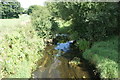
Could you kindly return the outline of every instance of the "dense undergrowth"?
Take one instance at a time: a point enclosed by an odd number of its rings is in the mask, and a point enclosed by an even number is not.
[[[114,78],[118,78],[118,69],[119,65],[118,67],[119,62],[118,55],[118,38],[117,36],[115,37],[116,36],[113,37],[108,39],[104,41],[96,42],[94,44],[92,47],[93,48],[88,49],[83,53],[83,57],[88,60],[93,64],[95,65],[97,69],[100,74],[100,77],[103,78],[112,78],[110,79]]]
[[[42,39],[37,36],[37,34],[34,29],[30,24],[25,25],[27,26],[23,25],[25,26],[16,25],[17,29],[11,32],[6,34],[3,38],[4,39],[0,40],[0,78],[29,78],[31,77],[31,73],[36,67],[36,61],[42,57],[41,50],[43,50],[44,46],[44,43]]]

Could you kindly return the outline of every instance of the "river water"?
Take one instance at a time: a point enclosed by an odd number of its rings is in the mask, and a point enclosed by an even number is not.
[[[82,59],[80,59],[80,64],[78,65],[73,65],[69,63],[74,56],[75,58],[75,54],[80,54],[75,52],[70,53],[66,53],[66,55],[60,56],[58,57],[54,55],[58,54],[58,51],[54,49],[56,47],[52,45],[49,46],[48,45],[45,49],[44,53],[44,57],[38,61],[38,66],[37,70],[35,70],[32,74],[32,78],[82,78],[80,79],[89,78],[94,78],[95,76],[93,70],[93,68],[92,70],[88,63],[84,62],[84,60]]]

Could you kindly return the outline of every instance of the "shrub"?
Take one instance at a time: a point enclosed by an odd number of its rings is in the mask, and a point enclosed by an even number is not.
[[[42,5],[38,10],[34,10],[32,14],[31,13],[33,26],[35,26],[36,30],[37,32],[38,30],[38,35],[42,38],[49,38],[51,33],[51,27],[52,25],[50,21],[51,17],[50,13],[49,12],[46,7],[42,7]]]
[[[118,65],[119,61],[118,56],[118,37],[112,37],[112,38],[105,41],[97,42],[93,45],[91,49],[86,50],[83,54],[83,57],[88,60],[92,63],[95,64],[96,67],[100,73],[100,77],[103,78],[118,78]]]
[[[1,71],[0,76],[0,78],[29,78],[31,77],[31,73],[36,67],[36,61],[42,57],[42,55],[40,51],[41,50],[44,48],[44,44],[43,40],[39,38],[34,30],[34,28],[29,25],[25,26],[19,26],[17,30],[7,34],[6,35],[0,42],[1,46],[0,44],[0,68],[1,66],[0,73]]]
[[[77,43],[78,46],[80,50],[84,51],[89,48],[90,44],[89,41],[84,40],[86,39],[80,39],[82,40],[78,40]]]

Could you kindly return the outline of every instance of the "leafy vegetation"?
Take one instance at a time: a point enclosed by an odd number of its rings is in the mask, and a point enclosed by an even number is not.
[[[112,37],[112,38],[105,41],[97,42],[93,44],[95,45],[91,46],[93,47],[87,50],[83,53],[84,58],[88,60],[92,63],[96,65],[96,67],[100,73],[101,78],[118,78],[118,69],[119,65],[118,67],[119,62],[118,55],[118,37]]]
[[[34,29],[31,25],[32,24],[22,25],[19,24],[13,27],[15,28],[9,31],[11,32],[3,34],[6,35],[0,39],[3,39],[1,40],[0,41],[0,71],[0,78],[6,77],[9,78],[30,78],[31,76],[32,71],[36,68],[36,61],[42,57],[41,50],[43,50],[44,46],[44,44],[43,39],[39,38],[37,35],[37,34]],[[8,25],[9,29],[10,29],[11,26]]]
[[[38,5],[32,5],[32,7],[31,5],[27,11],[28,16],[29,15],[40,8],[40,6]]]
[[[62,23],[61,22],[70,22],[65,30],[66,26],[63,24],[62,24],[62,28],[60,28],[61,26],[59,26],[56,30],[58,31],[63,30],[60,32],[64,32],[69,34],[71,39],[73,39],[77,40],[77,44],[80,50],[85,51],[83,54],[83,57],[88,60],[92,63],[95,64],[96,67],[100,73],[100,77],[103,78],[118,78],[118,47],[118,37],[112,37],[111,39],[109,38],[111,35],[114,36],[118,36],[119,32],[118,22],[119,10],[119,5],[116,1],[116,3],[102,3],[96,2],[98,3],[90,2],[85,2],[81,3],[75,2],[60,2],[56,3],[52,2],[47,2],[49,3],[46,3],[48,9],[50,10],[51,14],[54,18],[55,22],[57,22],[58,25]],[[57,30],[58,29],[60,30]],[[106,40],[107,39],[109,40]],[[105,40],[107,41],[104,41]]]
[[[77,41],[77,43],[79,50],[85,51],[85,50],[90,48],[90,44],[88,40],[87,42],[84,38],[83,40],[81,39]]]
[[[23,14],[22,13],[24,9],[21,7],[20,2],[19,2],[16,0],[11,0],[11,2],[10,2],[3,0],[0,2],[0,16],[1,14],[0,19],[13,18],[19,18],[19,14]]]
[[[10,31],[4,35],[6,35],[1,38],[0,44],[0,77],[12,77],[25,78],[29,78],[31,75],[31,71],[35,69],[35,64],[38,59],[42,57],[41,51],[44,47],[44,41],[49,39],[53,37],[55,34],[59,33],[68,34],[71,41],[72,40],[77,40],[77,45],[82,52],[84,58],[88,60],[95,65],[97,69],[100,73],[100,77],[103,78],[118,78],[118,65],[119,61],[118,56],[118,37],[119,29],[118,24],[119,6],[117,2],[113,3],[108,3],[102,2],[104,3],[85,2],[81,3],[75,2],[61,2],[55,3],[47,2],[45,7],[36,5],[30,6],[28,10],[28,14],[30,14],[31,18],[32,26],[31,24],[27,25],[23,23],[24,24],[20,23],[26,18],[19,20],[20,19],[13,20],[20,24],[14,24],[14,26],[5,26],[3,22],[2,28],[1,26],[0,29],[12,29],[7,31]],[[8,2],[1,2],[0,7],[2,4],[2,8],[0,8],[2,12],[2,18],[6,18],[17,17],[20,13],[22,9],[20,7],[20,3],[12,2],[14,3]],[[79,64],[79,59],[72,60],[74,61],[70,64]],[[8,23],[12,23],[9,20],[8,21]],[[13,28],[16,27],[13,31],[12,27]],[[110,38],[111,34],[113,37]],[[60,42],[64,42],[64,39],[63,41]],[[2,30],[1,33],[3,33]]]
[[[97,2],[99,3],[90,2],[86,3],[87,2],[82,3],[72,2],[60,2],[58,3],[47,3],[47,5],[53,17],[54,16],[58,21],[59,17],[61,20],[67,21],[71,21],[72,24],[68,27],[70,28],[66,30],[66,32],[71,31],[71,34],[75,33],[74,37],[75,36],[79,36],[76,38],[80,39],[78,38],[83,38],[92,42],[94,41],[101,40],[101,39],[106,37],[112,34],[112,33],[117,34],[117,29],[118,29],[117,24],[117,22],[118,24],[117,19],[119,12],[117,12],[118,8],[118,3],[101,3]]]
[[[38,10],[37,12],[42,13],[42,14],[34,15],[38,13],[34,13],[33,15],[37,16],[32,19],[37,19],[34,22],[38,29],[38,25],[39,27],[39,32],[41,32],[41,30],[45,30],[46,31],[45,29],[41,29],[41,24],[47,23],[50,25],[46,25],[46,24],[42,27],[49,27],[48,31],[49,31],[51,27],[51,31],[53,34],[58,33],[63,33],[71,35],[70,37],[71,39],[75,39],[77,40],[77,44],[80,50],[85,51],[83,54],[83,57],[88,60],[92,63],[95,64],[96,67],[100,73],[100,77],[103,78],[118,78],[118,53],[117,49],[118,45],[117,37],[109,39],[109,38],[111,35],[115,35],[118,36],[118,23],[117,19],[119,12],[117,12],[119,7],[118,4],[118,3],[93,3],[88,2],[88,3],[66,2],[53,3],[47,2],[46,5],[49,11],[49,18],[49,20],[47,15],[47,18],[45,18],[46,14],[42,15],[43,14],[43,13]],[[108,39],[107,41],[102,41],[106,39]],[[44,17],[44,18],[41,17],[45,16]],[[50,20],[51,22],[51,23],[49,22]],[[36,21],[38,20],[39,22]],[[68,23],[67,25],[65,24]],[[44,33],[39,33],[42,34]]]
[[[47,8],[45,7],[39,6],[39,9],[38,9],[31,14],[31,17],[33,25],[35,28],[37,32],[38,30],[38,36],[39,34],[40,38],[47,39],[45,38],[49,39],[51,37],[50,33],[51,35],[51,27],[52,25],[50,21],[51,17],[51,16]]]

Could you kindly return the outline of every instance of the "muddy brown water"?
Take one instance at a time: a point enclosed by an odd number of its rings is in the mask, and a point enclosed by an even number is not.
[[[80,64],[78,65],[72,66],[74,65],[69,64],[70,59],[63,56],[57,57],[53,56],[58,53],[56,52],[58,51],[54,50],[54,46],[47,46],[44,52],[44,58],[42,58],[42,59],[38,61],[38,66],[37,70],[35,70],[32,74],[32,78],[77,78],[75,79],[79,78],[84,79],[84,78],[88,78],[92,80],[94,79],[92,78],[99,78],[97,77],[96,77],[93,71],[94,71],[94,70],[90,68],[89,64],[84,62],[84,60],[80,59]],[[69,53],[66,54],[70,55]],[[74,54],[76,54],[75,52]]]

